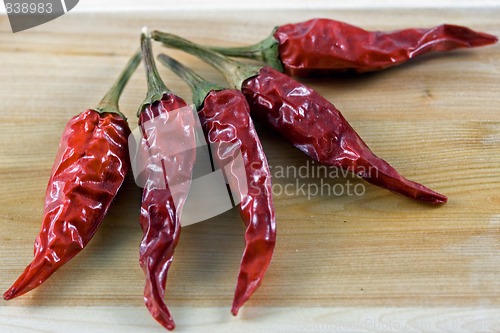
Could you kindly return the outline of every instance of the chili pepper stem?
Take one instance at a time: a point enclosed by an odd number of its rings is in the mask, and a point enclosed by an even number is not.
[[[141,50],[146,70],[148,89],[147,95],[140,107],[137,114],[139,115],[146,105],[152,104],[156,101],[161,100],[164,94],[169,92],[169,90],[164,83],[161,78],[158,72],[157,67],[154,60],[151,42],[151,37],[147,28],[148,27],[144,27],[141,34]]]
[[[124,89],[130,78],[135,71],[141,61],[142,57],[140,51],[137,51],[131,58],[122,72],[118,78],[99,103],[93,110],[94,110],[100,113],[118,113],[123,119],[127,119],[119,110],[118,102],[121,95]]]
[[[159,54],[158,59],[163,65],[167,67],[175,73],[180,77],[188,84],[192,91],[193,95],[193,102],[198,110],[202,107],[204,101],[209,92],[215,90],[221,90],[225,88],[219,86],[204,79],[193,71],[188,68],[176,60],[164,54]]]
[[[223,55],[233,57],[238,57],[252,59],[261,61],[281,72],[283,72],[284,68],[279,56],[279,42],[274,38],[274,34],[277,28],[277,27],[273,30],[272,34],[263,40],[255,44],[241,47],[227,47],[209,46],[208,48]]]
[[[151,34],[152,38],[160,42],[169,47],[177,48],[199,57],[223,73],[227,80],[233,88],[240,89],[244,81],[253,76],[257,76],[261,67],[246,64],[230,59],[221,54],[196,44],[178,36],[158,31],[153,31]]]

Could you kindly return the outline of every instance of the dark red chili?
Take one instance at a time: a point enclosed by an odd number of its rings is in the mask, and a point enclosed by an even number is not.
[[[189,84],[193,92],[193,99],[198,110],[198,114],[208,142],[215,148],[212,152],[213,157],[221,169],[232,163],[234,158],[241,152],[244,168],[244,176],[233,170],[233,175],[227,175],[230,183],[237,184],[246,183],[248,186],[236,186],[240,200],[240,214],[246,227],[245,238],[245,250],[241,260],[239,275],[232,308],[232,314],[237,315],[239,309],[251,296],[261,283],[264,275],[271,261],[276,239],[276,228],[275,215],[272,198],[271,175],[266,157],[250,116],[250,110],[244,95],[238,90],[221,88],[205,80],[198,75],[175,60],[164,55],[160,55],[161,62],[170,68]]]
[[[184,147],[195,147],[194,123],[174,112],[186,107],[186,102],[182,99],[169,91],[159,76],[152,54],[151,43],[150,39],[143,34],[141,38],[141,44],[143,56],[147,71],[148,87],[148,94],[138,113],[145,148],[146,160],[136,162],[145,167],[140,220],[140,224],[144,234],[140,247],[140,263],[145,275],[144,302],[151,314],[161,325],[170,330],[174,329],[175,325],[164,299],[168,271],[173,260],[174,252],[179,240],[181,229],[180,218],[182,209],[187,196],[192,175],[192,170],[196,156],[195,150],[189,149],[184,150]],[[168,126],[179,128],[185,136],[177,140],[164,132],[167,123],[165,119],[168,119]],[[174,155],[169,153],[168,149],[161,149],[167,146],[177,145],[183,153]],[[186,185],[177,189],[175,201],[172,191],[171,179]]]
[[[130,130],[125,117],[119,111],[118,100],[127,82],[141,60],[141,56],[138,52],[129,62],[117,81],[95,109],[89,109],[70,120],[65,127],[48,184],[45,197],[44,216],[41,230],[36,239],[34,247],[34,259],[20,276],[3,296],[7,300],[20,296],[37,287],[50,277],[55,271],[79,253],[90,241],[103,220],[109,207],[122,184],[130,166],[128,150],[128,138]]]
[[[297,76],[309,76],[333,72],[346,71],[364,72],[375,71],[401,64],[421,55],[433,52],[446,51],[461,48],[470,48],[488,45],[497,42],[497,37],[489,34],[474,31],[466,27],[446,24],[427,29],[407,29],[390,32],[370,31],[339,21],[319,18],[293,24],[289,24],[277,27],[268,38],[252,46],[231,48],[211,48],[225,55],[251,58],[261,60],[276,69]]]
[[[267,66],[262,68],[240,63],[174,35],[153,31],[153,37],[168,46],[178,48],[195,55],[222,71],[233,87],[241,87],[250,105],[252,113],[257,119],[267,126],[274,129],[287,139],[299,149],[315,160],[328,165],[344,168],[352,171],[369,182],[376,185],[418,200],[436,204],[446,202],[446,197],[427,188],[420,184],[408,180],[403,177],[385,161],[375,156],[334,105],[310,88]]]

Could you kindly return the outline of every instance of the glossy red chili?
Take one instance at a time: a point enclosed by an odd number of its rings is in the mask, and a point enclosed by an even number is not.
[[[436,204],[446,202],[446,197],[429,189],[422,185],[404,178],[391,166],[385,161],[377,157],[368,147],[334,105],[312,89],[267,66],[261,69],[258,75],[245,81],[242,86],[242,91],[249,101],[253,114],[258,120],[277,131],[299,149],[315,160],[327,165],[338,167],[351,171],[367,181],[373,184],[418,200]]]
[[[275,215],[272,198],[271,175],[266,157],[250,116],[250,110],[244,95],[238,90],[221,88],[205,80],[175,60],[164,55],[160,55],[161,62],[170,68],[189,84],[193,92],[193,99],[197,107],[201,123],[208,142],[213,147],[212,156],[221,169],[231,165],[231,174],[226,174],[232,190],[236,190],[240,201],[239,211],[246,227],[245,238],[245,248],[241,261],[239,275],[232,308],[232,314],[237,315],[239,309],[251,296],[260,285],[271,261],[276,241],[276,228]],[[244,170],[240,170],[234,160],[241,153]]]
[[[240,87],[248,100],[253,115],[264,124],[278,132],[310,157],[322,163],[351,170],[369,182],[376,185],[404,195],[414,199],[436,204],[447,202],[446,197],[427,188],[420,184],[408,180],[403,177],[385,161],[375,156],[334,105],[310,88],[267,66],[262,68],[240,63],[174,35],[153,31],[153,37],[168,46],[179,48],[195,55],[222,71],[233,87]]]
[[[50,277],[55,271],[79,253],[90,241],[103,220],[129,169],[130,165],[128,150],[128,137],[130,130],[125,118],[118,110],[118,99],[124,87],[140,61],[140,54],[135,54],[118,80],[95,109],[90,109],[71,119],[65,127],[48,184],[45,197],[44,216],[41,230],[36,239],[34,247],[34,259],[4,295],[4,299],[8,300],[21,295],[37,287]]]
[[[168,90],[158,74],[152,55],[150,39],[143,34],[141,38],[142,52],[147,71],[148,87],[148,94],[145,101],[139,111],[139,124],[143,138],[145,160],[136,162],[145,167],[144,174],[140,220],[143,236],[140,246],[140,263],[145,275],[144,302],[151,314],[161,325],[170,330],[174,329],[175,324],[164,300],[168,272],[173,260],[174,252],[179,240],[181,229],[180,219],[183,206],[188,194],[196,152],[192,149],[184,149],[184,147],[195,147],[194,123],[176,111],[188,106],[185,101]],[[162,148],[174,146],[180,148],[181,154],[170,154],[171,150]],[[180,130],[181,135],[174,138],[167,132],[169,129]],[[174,199],[172,179],[183,186],[177,186]]]
[[[445,24],[428,29],[407,29],[390,32],[370,31],[336,20],[318,18],[298,23],[288,24],[275,28],[271,36],[261,42],[251,46],[232,48],[212,48],[226,55],[240,57],[245,57],[262,60],[277,70],[298,76],[308,76],[326,74],[333,72],[351,71],[362,72],[375,71],[398,65],[423,54],[452,50],[460,48],[469,48],[489,45],[497,42],[497,37],[461,26]]]

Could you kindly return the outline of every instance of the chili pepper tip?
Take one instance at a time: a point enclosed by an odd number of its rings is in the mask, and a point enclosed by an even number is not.
[[[10,289],[6,291],[3,295],[3,299],[7,301],[12,299],[15,298],[15,289],[11,288]]]
[[[32,289],[27,290],[24,288],[20,288],[13,286],[11,286],[3,295],[3,299],[7,301],[18,297],[22,295],[31,290]]]
[[[434,193],[417,195],[416,199],[421,201],[426,202],[433,204],[442,204],[446,203],[448,199],[447,197],[443,195],[433,191],[433,192]]]
[[[234,299],[231,310],[231,312],[233,316],[237,316],[241,307],[242,307],[246,300],[240,300]]]
[[[173,319],[170,315],[168,311],[165,312],[164,310],[156,309],[158,312],[155,313],[151,312],[155,320],[168,330],[174,330],[176,326]]]
[[[447,197],[419,183],[409,180],[398,174],[396,170],[386,162],[373,155],[364,162],[369,162],[364,166],[371,168],[375,166],[377,167],[377,171],[374,176],[369,174],[361,175],[361,177],[370,183],[380,187],[385,188],[393,192],[401,194],[410,198],[430,204],[443,204],[447,202]]]
[[[4,294],[3,297],[5,300],[9,300],[25,294],[30,291],[36,288],[52,275],[58,268],[58,266],[53,265],[48,261],[39,257],[35,257],[32,262],[26,267],[24,271],[13,284]],[[44,253],[42,253],[42,258]]]
[[[237,308],[233,307],[231,310],[231,312],[233,316],[237,316],[238,314],[239,308]]]
[[[409,180],[401,176],[399,177],[390,176],[381,172],[377,178],[373,179],[364,179],[369,182],[378,186],[386,187],[387,189],[425,203],[437,205],[446,203],[448,199],[447,197],[421,184]]]
[[[498,37],[494,35],[482,32],[475,31],[471,29],[465,27],[448,24],[443,24],[443,31],[447,34],[449,39],[455,38],[457,42],[462,42],[467,47],[477,47],[490,45],[498,42]]]

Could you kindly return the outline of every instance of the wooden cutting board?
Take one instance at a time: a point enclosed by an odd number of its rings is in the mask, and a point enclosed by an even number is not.
[[[492,332],[500,325],[500,50],[497,46],[430,56],[401,67],[362,76],[303,81],[335,103],[376,154],[393,164],[402,174],[449,196],[449,204],[432,208],[348,177],[323,180],[331,186],[344,186],[347,182],[364,187],[363,195],[298,193],[294,195],[276,194],[275,199],[278,228],[277,249],[263,284],[236,319],[229,314],[242,249],[244,228],[236,210],[185,228],[169,276],[167,298],[180,332],[216,331],[221,332],[390,332]],[[75,114],[94,106],[112,83],[131,54],[138,48],[141,26],[162,29],[205,44],[243,45],[264,39],[275,25],[322,16],[342,20],[370,29],[389,30],[412,26],[434,26],[445,22],[464,25],[500,36],[500,8],[482,9],[401,10],[208,12],[72,13],[37,28],[12,35],[5,15],[0,17],[0,143],[0,290],[6,290],[32,258],[33,241],[40,227],[45,189],[61,133],[67,121]],[[138,264],[140,191],[130,175],[102,226],[89,246],[38,289],[14,301],[0,301],[0,332],[164,332],[142,305],[143,275]],[[315,168],[306,157],[272,132],[258,128],[273,172],[288,166]],[[133,129],[136,125],[135,111],[145,96],[145,76],[140,69],[127,88],[120,104]],[[167,50],[158,45],[155,52],[167,52],[209,79],[224,84],[222,77],[207,65],[181,52]],[[189,88],[164,67],[159,70],[169,88],[189,100]],[[311,176],[298,179],[275,175],[276,192],[287,183],[320,185],[322,180]]]

